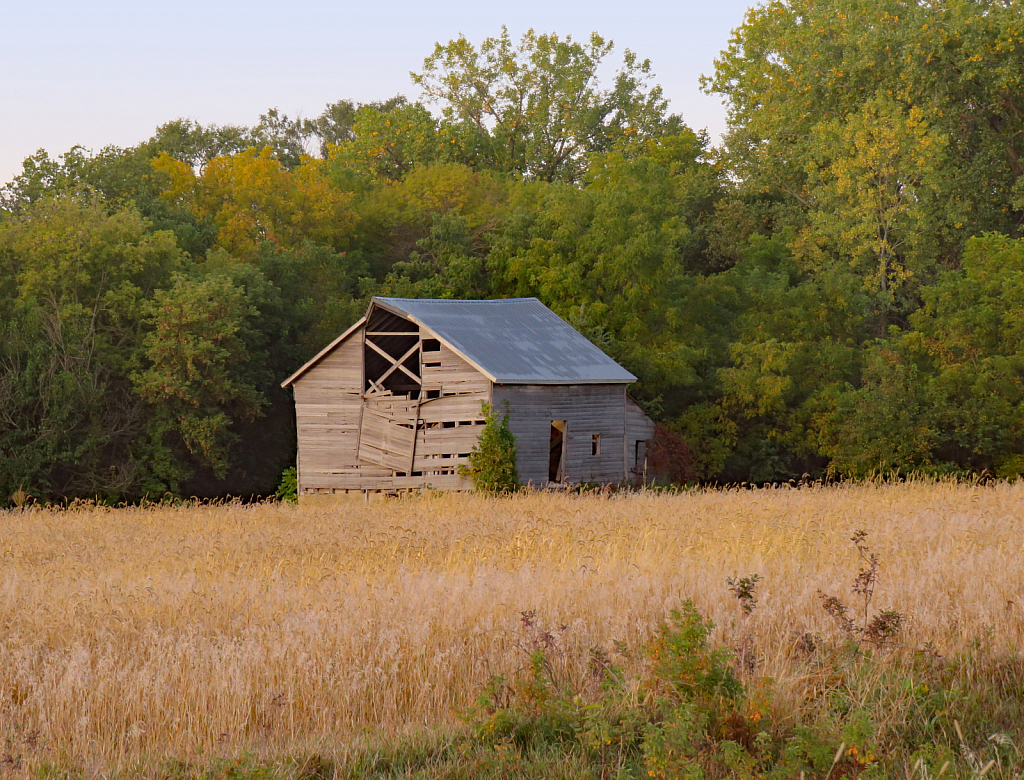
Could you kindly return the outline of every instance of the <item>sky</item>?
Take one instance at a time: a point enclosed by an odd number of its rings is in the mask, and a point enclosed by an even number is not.
[[[403,94],[412,99],[420,97],[408,74],[419,69],[436,42],[446,42],[463,33],[473,44],[498,34],[504,24],[515,41],[529,28],[584,40],[594,30],[617,44],[609,60],[618,64],[625,47],[649,60],[671,108],[693,129],[706,129],[715,141],[725,128],[725,110],[719,98],[700,93],[699,75],[713,73],[715,57],[727,46],[732,30],[741,24],[750,0],[593,2],[524,0],[510,3],[467,2],[463,0],[330,2],[293,0],[290,4],[231,0],[152,2],[145,0],[77,0],[73,2],[0,0],[0,182],[7,182],[21,170],[21,161],[42,147],[55,157],[77,144],[94,151],[107,145],[132,146],[151,136],[158,125],[177,118],[190,118],[202,124],[255,124],[266,109],[277,108],[290,117],[319,115],[327,104],[342,99],[366,102]]]

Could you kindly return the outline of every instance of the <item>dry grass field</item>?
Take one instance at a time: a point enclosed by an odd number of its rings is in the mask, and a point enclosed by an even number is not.
[[[492,674],[510,674],[524,665],[522,613],[529,611],[555,635],[566,671],[583,673],[593,647],[603,648],[626,667],[640,656],[615,651],[643,646],[670,610],[689,597],[716,625],[714,641],[753,649],[759,658],[755,674],[775,679],[774,715],[782,720],[798,710],[816,683],[793,655],[803,633],[835,637],[836,625],[822,609],[818,589],[855,602],[850,590],[859,565],[850,536],[862,528],[881,565],[873,609],[896,609],[908,616],[896,653],[921,649],[949,656],[982,642],[994,652],[1014,654],[1024,643],[1024,485],[900,484],[596,496],[525,494],[505,499],[443,494],[331,509],[272,504],[11,511],[0,515],[0,773],[25,774],[49,763],[77,768],[85,776],[116,774],[162,761],[248,752],[260,756],[313,753],[339,757],[364,738],[452,728]],[[757,608],[746,618],[724,580],[758,573]]]

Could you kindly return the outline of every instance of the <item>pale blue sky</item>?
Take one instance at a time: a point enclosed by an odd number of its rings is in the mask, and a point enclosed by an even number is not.
[[[713,61],[741,21],[751,0],[720,0],[713,2],[638,0],[622,3],[525,0],[521,2],[490,4],[450,0],[349,3],[297,0],[288,5],[257,0],[159,3],[115,0],[0,0],[0,183],[18,173],[23,159],[40,147],[56,156],[77,143],[94,150],[108,144],[129,146],[148,138],[158,124],[184,116],[205,124],[253,124],[264,110],[274,106],[290,116],[317,116],[327,103],[346,98],[362,102],[403,94],[414,100],[419,96],[407,73],[418,69],[436,41],[446,41],[462,33],[475,43],[507,26],[515,40],[528,28],[583,39],[593,30],[616,42],[615,63],[625,47],[650,60],[672,108],[693,128],[706,128],[715,139],[724,129],[725,112],[718,99],[699,92],[698,76],[713,72]]]

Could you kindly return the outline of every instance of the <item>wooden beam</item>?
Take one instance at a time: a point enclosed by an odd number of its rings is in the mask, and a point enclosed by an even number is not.
[[[420,349],[420,343],[418,342],[405,353],[402,357],[397,360],[383,349],[368,339],[365,343],[393,364],[377,381],[370,380],[373,385],[380,386],[395,370],[400,369],[404,372],[418,384],[422,384],[422,380],[402,364],[410,357]]]
[[[419,423],[420,409],[422,402],[423,392],[421,388],[417,398],[416,410],[413,420],[413,438],[410,455],[409,467],[406,472],[411,476],[415,465],[415,460],[416,442],[419,436]]]
[[[369,336],[379,337],[388,336],[406,336],[419,338],[419,332],[401,332],[379,331],[367,332],[366,335]]]

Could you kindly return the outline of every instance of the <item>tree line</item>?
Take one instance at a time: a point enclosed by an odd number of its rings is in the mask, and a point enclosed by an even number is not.
[[[672,113],[647,61],[625,50],[610,84],[598,82],[599,67],[616,56],[610,40],[529,33],[516,43],[505,31],[476,45],[462,37],[437,45],[411,79],[421,96],[361,104],[342,99],[313,119],[293,119],[273,109],[250,128],[172,120],[136,147],[33,155],[0,194],[0,503],[17,493],[43,500],[81,496],[119,502],[166,495],[268,495],[294,457],[294,407],[278,383],[360,316],[370,295],[470,298],[537,296],[641,379],[630,392],[686,446],[681,478],[707,482],[760,482],[918,470],[1014,477],[1024,472],[1024,18],[1016,0],[772,0],[750,10],[701,86],[726,100],[729,128],[718,148]]]

